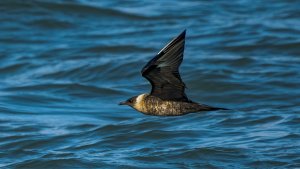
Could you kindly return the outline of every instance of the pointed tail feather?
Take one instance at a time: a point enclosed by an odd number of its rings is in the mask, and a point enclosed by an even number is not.
[[[205,111],[209,111],[220,110],[231,110],[226,108],[213,107],[206,105],[200,105],[204,107],[200,108]]]

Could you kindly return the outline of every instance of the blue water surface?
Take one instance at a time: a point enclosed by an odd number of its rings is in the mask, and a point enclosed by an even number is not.
[[[126,1],[116,0],[106,1],[84,0],[27,0],[0,0],[0,168],[60,169],[65,168],[238,168],[300,168],[300,5],[300,1],[292,0],[263,1],[258,0],[218,1],[175,0],[171,1]],[[164,117],[146,116],[128,107],[119,106],[118,103],[132,96],[149,92],[151,87],[148,81],[141,76],[140,70],[159,50],[184,29],[187,29],[185,57],[180,69],[182,78],[187,86],[186,93],[194,101],[214,106],[230,108],[229,111],[200,112],[177,117]]]

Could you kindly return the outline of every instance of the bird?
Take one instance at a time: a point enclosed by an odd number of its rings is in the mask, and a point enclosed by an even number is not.
[[[176,116],[185,115],[189,113],[193,113],[202,111],[223,110],[229,110],[224,108],[214,107],[194,102],[188,98],[185,92],[186,85],[182,80],[179,71],[179,67],[183,60],[185,43],[186,29],[173,39],[165,46],[159,51],[157,55],[153,58],[142,68],[141,72],[142,76],[148,80],[151,84],[152,88],[150,93],[144,93],[130,98],[125,101],[119,103],[119,105],[127,105],[142,113],[146,115],[161,116]]]

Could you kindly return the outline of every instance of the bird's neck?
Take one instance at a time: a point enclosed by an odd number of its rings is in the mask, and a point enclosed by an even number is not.
[[[146,112],[147,111],[146,108],[145,100],[146,98],[149,94],[143,93],[145,94],[141,94],[137,96],[136,101],[133,107],[138,111],[142,112]]]

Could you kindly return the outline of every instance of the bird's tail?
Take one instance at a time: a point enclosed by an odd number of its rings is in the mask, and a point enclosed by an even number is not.
[[[206,105],[201,105],[201,110],[205,111],[209,111],[220,110],[229,110],[231,109],[217,107],[213,107]]]

